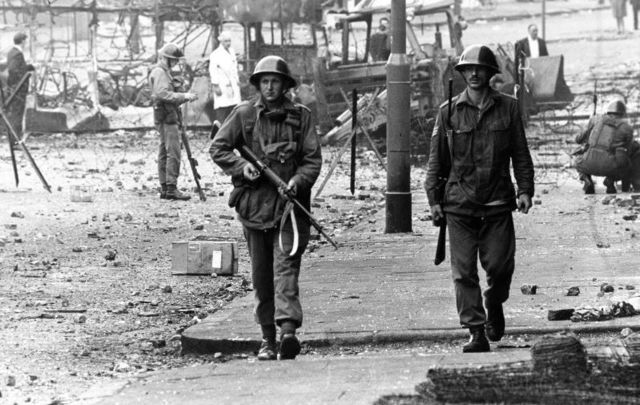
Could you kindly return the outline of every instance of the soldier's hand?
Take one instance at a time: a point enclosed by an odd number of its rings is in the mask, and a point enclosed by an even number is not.
[[[532,206],[532,204],[531,197],[527,194],[522,194],[518,197],[517,202],[517,207],[518,211],[523,212],[521,213],[527,214]]]
[[[260,175],[260,172],[256,169],[254,165],[250,163],[247,163],[243,168],[243,176],[247,179],[251,181],[255,181]]]
[[[431,207],[432,221],[434,226],[440,226],[442,225],[444,220],[445,220],[444,212],[440,204],[435,204]]]
[[[297,195],[297,186],[296,182],[292,179],[290,179],[288,183],[286,188],[280,188],[279,191],[282,196],[285,197],[286,195],[295,196]]]

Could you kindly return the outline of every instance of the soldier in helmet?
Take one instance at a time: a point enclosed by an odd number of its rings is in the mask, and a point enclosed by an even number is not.
[[[516,99],[491,89],[488,82],[499,70],[495,55],[487,46],[471,45],[464,50],[455,68],[465,80],[466,89],[440,107],[433,132],[425,186],[434,222],[439,225],[445,220],[449,230],[451,266],[455,290],[457,308],[461,325],[470,330],[470,341],[463,346],[463,352],[483,352],[491,350],[488,340],[500,341],[506,328],[502,304],[507,300],[514,270],[515,238],[512,211],[517,209],[525,214],[529,211],[534,190],[534,169]],[[478,259],[486,272],[487,286],[483,301],[477,268]],[[513,186],[509,166],[513,167],[517,188]]]
[[[177,84],[172,69],[184,55],[177,45],[170,43],[162,47],[158,52],[158,63],[151,68],[148,77],[154,111],[154,122],[160,136],[160,142],[158,158],[158,172],[161,189],[160,199],[173,200],[189,200],[190,196],[181,193],[177,187],[181,161],[181,132],[182,119],[180,105],[186,102],[195,100],[198,95],[184,91]]]
[[[287,191],[294,193],[299,201],[309,209],[311,188],[319,175],[322,161],[320,145],[309,110],[303,105],[292,102],[286,92],[297,85],[285,60],[276,56],[266,56],[257,63],[249,82],[259,91],[255,99],[242,102],[234,108],[215,136],[210,149],[211,157],[232,179],[234,187],[229,199],[229,205],[235,208],[242,225],[250,256],[255,300],[254,316],[261,328],[263,340],[258,353],[258,360],[294,359],[300,351],[300,344],[295,333],[302,323],[303,317],[299,296],[298,280],[302,256],[309,239],[309,223],[301,213],[291,216],[290,207],[277,189],[257,171],[251,163],[233,152],[245,145],[270,166],[288,185]],[[280,344],[276,345],[276,326],[280,326]]]
[[[576,165],[580,178],[583,182],[583,191],[587,194],[595,194],[595,187],[591,176],[605,176],[604,184],[608,193],[613,194],[617,192],[615,184],[616,180],[622,180],[622,191],[629,191],[629,171],[631,167],[631,161],[630,157],[636,147],[633,142],[633,128],[625,121],[626,111],[626,105],[621,101],[617,100],[610,103],[607,107],[606,114],[593,116],[588,122],[586,130],[577,136],[575,142],[583,146],[576,154]]]

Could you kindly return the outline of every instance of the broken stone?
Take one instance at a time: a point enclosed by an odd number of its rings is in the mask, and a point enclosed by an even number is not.
[[[202,224],[197,224],[199,225],[195,225],[193,229],[197,231],[199,231],[204,229],[204,225]]]
[[[605,196],[602,200],[602,204],[605,205],[609,205],[616,197],[612,195],[607,195],[609,196]]]
[[[615,291],[613,290],[615,290],[613,286],[607,283],[603,283],[600,287],[600,290],[605,293],[610,293]]]
[[[5,229],[12,230],[13,230],[17,229],[17,225],[15,224],[6,224],[4,225]]]
[[[16,381],[15,376],[11,375],[8,375],[6,379],[6,385],[12,387],[16,385]]]
[[[625,285],[625,289],[628,290],[635,290],[635,286],[631,285]]]
[[[597,242],[596,246],[599,248],[609,248],[610,246],[610,244],[602,242]]]
[[[163,290],[161,290],[165,293],[172,293],[172,287],[170,285],[166,285],[167,286],[163,287]]]
[[[154,312],[150,312],[140,311],[142,312],[138,312],[138,316],[143,317],[156,317],[160,315],[159,313]]]
[[[527,295],[535,295],[537,291],[538,286],[536,285],[525,284],[520,287],[522,294]]]
[[[116,257],[116,252],[113,250],[108,250],[105,256],[105,259],[109,261],[114,261]]]
[[[24,219],[22,218],[24,218],[24,214],[20,212],[12,212],[11,215],[11,217],[18,218]]]
[[[638,215],[636,214],[630,214],[628,215],[624,215],[622,218],[627,221],[635,221],[638,217]]]
[[[568,288],[565,295],[568,296],[577,296],[580,294],[580,290],[579,287],[575,286],[573,286]]]
[[[219,215],[219,219],[228,220],[234,220],[234,217],[230,215],[222,214],[224,215]]]
[[[74,319],[74,322],[79,324],[83,324],[86,323],[87,317],[84,315],[80,315]]]
[[[164,339],[154,339],[150,340],[151,343],[154,348],[162,348],[166,346],[166,340]]]
[[[86,248],[82,246],[72,247],[72,252],[76,253],[80,253],[84,251],[85,249]]]
[[[575,309],[571,308],[569,309],[549,310],[548,312],[547,319],[550,321],[556,321],[569,320],[573,314]]]
[[[121,362],[117,364],[116,364],[113,370],[115,372],[128,372],[131,368],[127,363]]]

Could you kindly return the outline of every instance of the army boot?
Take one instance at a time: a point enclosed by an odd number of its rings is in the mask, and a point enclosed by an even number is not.
[[[175,185],[168,184],[167,186],[166,197],[167,200],[179,200],[183,201],[190,200],[191,197],[187,195],[183,194],[177,189]]]
[[[581,175],[580,178],[584,183],[583,186],[583,190],[585,194],[594,194],[595,192],[595,186],[591,176],[587,175]]]
[[[606,177],[603,183],[603,185],[605,185],[607,194],[616,194],[617,190],[616,191],[615,183],[611,178],[607,177]]]
[[[167,199],[167,185],[165,184],[161,184],[160,197],[160,199]]]
[[[499,305],[487,305],[487,312],[486,335],[489,340],[496,342],[501,340],[504,335],[505,327],[505,322],[502,305],[498,304]]]
[[[301,346],[299,341],[295,334],[296,326],[294,322],[287,320],[282,323],[281,328],[281,334],[279,352],[279,359],[282,360],[295,359],[301,350]]]
[[[276,344],[275,339],[269,339],[263,338],[261,345],[258,352],[257,359],[263,361],[276,360],[277,356],[276,355]]]
[[[468,343],[463,346],[463,353],[486,352],[490,352],[490,345],[485,335],[485,330],[483,325],[478,326],[470,327],[470,339]]]
[[[624,192],[629,192],[631,187],[631,183],[629,179],[623,179],[621,182],[621,191]]]

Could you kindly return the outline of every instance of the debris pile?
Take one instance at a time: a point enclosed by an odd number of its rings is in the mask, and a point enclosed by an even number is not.
[[[415,387],[421,397],[445,402],[518,403],[551,403],[582,404],[611,403],[626,404],[637,403],[640,392],[640,334],[635,333],[602,346],[585,346],[574,334],[557,334],[544,336],[531,347],[531,361],[510,362],[484,366],[447,365],[432,367],[427,374],[427,381]]]

